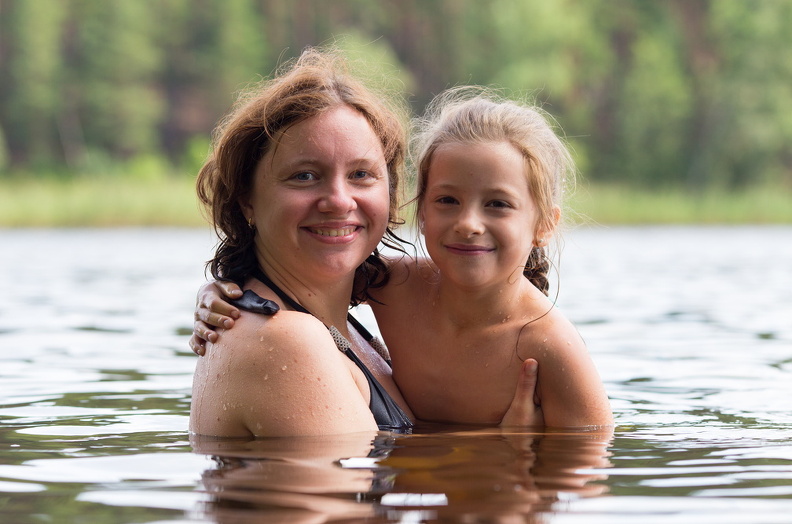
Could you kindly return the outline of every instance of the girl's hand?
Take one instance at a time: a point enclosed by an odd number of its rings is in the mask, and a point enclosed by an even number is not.
[[[234,319],[239,318],[240,312],[236,307],[227,302],[228,299],[236,299],[242,297],[242,291],[239,286],[232,282],[222,281],[211,281],[200,287],[197,297],[193,335],[189,342],[190,346],[194,353],[200,356],[204,355],[207,342],[215,343],[219,336],[214,328],[230,329],[234,326]]]
[[[533,359],[526,359],[523,364],[512,403],[501,421],[500,426],[544,426],[545,424],[541,407],[539,404],[537,390],[538,362]]]

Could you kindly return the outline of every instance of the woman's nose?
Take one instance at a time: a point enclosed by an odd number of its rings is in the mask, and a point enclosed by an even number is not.
[[[329,180],[323,190],[319,203],[319,211],[325,213],[340,215],[346,214],[356,208],[357,204],[351,189],[345,180]]]

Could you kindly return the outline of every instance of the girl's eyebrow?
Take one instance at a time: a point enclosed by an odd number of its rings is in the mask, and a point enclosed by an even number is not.
[[[482,193],[488,196],[495,195],[503,195],[513,197],[517,197],[520,195],[509,186],[494,186],[485,188]],[[427,186],[427,191],[432,190],[448,190],[457,189],[458,185],[448,182],[443,182],[445,183],[434,184]]]

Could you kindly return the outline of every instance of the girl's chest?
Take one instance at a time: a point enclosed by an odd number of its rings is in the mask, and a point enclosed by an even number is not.
[[[493,333],[488,336],[452,336],[439,329],[423,331],[413,330],[402,335],[397,345],[392,345],[393,370],[394,378],[417,417],[425,420],[464,423],[498,423],[513,397],[521,362],[516,356],[514,342],[506,333]]]

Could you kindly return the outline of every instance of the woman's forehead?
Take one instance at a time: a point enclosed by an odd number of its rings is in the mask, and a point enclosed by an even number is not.
[[[273,141],[274,146],[271,150],[274,157],[292,156],[297,155],[323,157],[327,156],[350,155],[371,159],[383,156],[382,143],[363,114],[347,106],[339,106],[303,120],[276,134]]]

